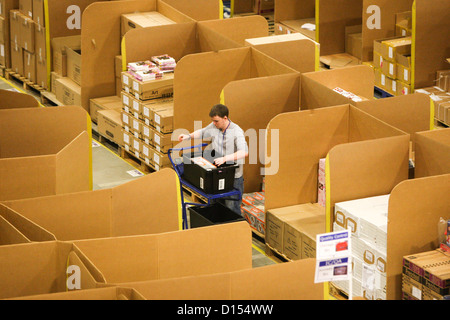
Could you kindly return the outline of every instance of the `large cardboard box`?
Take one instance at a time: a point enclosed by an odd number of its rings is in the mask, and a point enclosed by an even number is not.
[[[91,162],[91,148],[90,137],[88,133],[86,112],[78,107],[73,107],[63,108],[24,108],[0,110],[0,139],[2,147],[0,154],[0,171],[2,178],[0,182],[0,200],[9,200],[35,197],[70,192],[90,190],[92,181]]]
[[[424,131],[415,133],[415,177],[417,178],[435,175],[445,174],[450,172],[450,166],[448,160],[450,156],[450,131],[449,127],[444,129]]]
[[[6,37],[5,33],[7,32],[5,20],[5,18],[1,17],[0,18],[0,43],[4,43],[6,38]]]
[[[113,109],[118,109],[118,110],[122,108],[122,103],[120,97],[116,96],[107,96],[109,97],[104,97],[94,98],[90,100],[90,116],[92,121],[96,123],[97,123],[98,119],[98,111]]]
[[[162,78],[158,79],[145,81],[141,81],[136,79],[130,74],[125,71],[122,74],[122,82],[124,90],[129,93],[133,95],[136,99],[145,100],[160,98],[167,98],[173,96],[173,89],[174,73],[165,73]]]
[[[23,50],[24,68],[23,76],[33,83],[36,83],[36,57],[34,53],[31,53],[25,50]]]
[[[26,50],[32,53],[34,53],[35,49],[35,22],[30,18],[23,15],[19,15],[20,27],[20,40],[21,40],[20,44],[24,50]]]
[[[74,244],[96,268],[103,279],[103,283],[117,285],[121,283],[175,278],[235,271],[252,268],[252,258],[251,231],[246,221],[226,224],[156,234],[124,237],[120,237],[73,241]]]
[[[45,89],[48,89],[48,76],[47,78],[48,73],[47,64],[47,60],[45,59],[41,59],[38,57],[36,57],[36,84]]]
[[[24,15],[30,18],[33,18],[33,0],[19,0],[19,11]]]
[[[73,244],[67,242],[51,241],[46,242],[10,245],[6,246],[0,246],[0,267],[2,271],[0,278],[0,298],[4,299],[11,298],[15,298],[41,294],[58,293],[80,289],[92,289],[96,287],[96,282],[100,280],[95,273],[90,272],[95,269],[90,266],[88,261],[82,258],[82,254],[74,248]]]
[[[34,241],[45,241],[49,239],[65,241],[137,235],[142,234],[153,234],[180,230],[181,225],[179,205],[177,195],[179,191],[176,184],[178,178],[173,170],[165,169],[150,175],[146,175],[112,188],[72,193],[12,201],[2,201],[0,215]],[[30,222],[42,228],[41,234],[31,233],[27,226]],[[167,200],[162,200],[163,196]]]
[[[21,31],[20,33],[21,27],[21,18],[23,15],[17,10],[11,10],[9,14],[10,28],[10,41],[17,44],[19,47],[21,44]]]
[[[65,105],[72,105],[81,106],[81,87],[68,77],[62,77],[55,80],[55,91],[56,99],[63,103]]]
[[[102,110],[98,111],[98,124],[97,122],[98,133],[104,137],[120,146],[124,145],[123,144],[122,123],[120,109],[116,109]]]
[[[66,45],[64,50],[65,50],[67,58],[67,77],[74,81],[76,84],[81,85],[81,50],[73,49],[67,46]]]
[[[24,67],[23,54],[23,50],[19,43],[11,42],[11,67],[12,71],[20,75],[23,75]]]
[[[33,13],[32,17],[36,24],[42,27],[45,27],[45,15],[44,4],[44,0],[32,0],[32,7]]]
[[[162,14],[156,11],[152,12],[144,12],[136,13],[122,14],[121,19],[121,35],[122,37],[130,30],[138,28],[143,28],[164,25],[171,24],[175,24],[176,22]]]
[[[52,64],[52,70],[62,76],[67,76],[67,55],[64,47],[69,47],[73,49],[80,50],[81,48],[81,36],[77,35],[75,36],[60,37],[52,38],[51,41],[52,55],[53,59]]]

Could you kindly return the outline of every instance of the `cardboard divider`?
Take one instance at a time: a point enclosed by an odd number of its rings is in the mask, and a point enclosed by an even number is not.
[[[67,292],[55,293],[44,294],[38,295],[33,295],[15,298],[7,299],[10,300],[98,300],[145,300],[142,294],[133,289],[129,288],[118,287],[114,286],[114,287],[101,288],[97,288],[86,290],[76,290]]]
[[[415,0],[400,0],[396,1],[382,0],[363,0],[362,17],[362,61],[373,61],[373,40],[382,39],[392,37],[395,35],[395,15],[402,12],[411,11],[413,2]]]
[[[318,54],[321,46],[317,43],[298,33],[294,33],[287,35],[274,35],[266,37],[252,38],[246,39],[244,44],[251,46],[275,59],[301,73],[317,71],[318,70],[317,66],[319,62]],[[303,57],[300,59],[297,57]]]
[[[412,87],[417,89],[435,85],[436,71],[449,68],[446,60],[449,54],[448,47],[448,35],[450,32],[450,20],[446,18],[450,8],[450,2],[443,0],[433,1],[433,3],[423,0],[415,0],[412,11],[413,27],[412,36],[411,59],[413,65],[412,70]]]
[[[275,2],[274,7],[274,34],[284,34],[294,32],[299,32],[304,34],[310,38],[315,39],[315,31],[301,28],[304,23],[316,24],[316,1],[312,0],[280,0]]]
[[[101,279],[92,274],[90,265],[81,262],[79,255],[74,249],[72,244],[56,241],[50,241],[46,242],[0,246],[0,268],[2,272],[0,275],[0,298],[2,299],[28,296],[33,295],[62,292],[75,289],[67,286],[68,282],[80,285],[80,289],[88,289],[95,288],[97,281],[101,281]],[[76,274],[69,273],[68,266],[75,266]],[[72,274],[74,277],[74,281],[67,281]]]
[[[195,3],[187,2],[183,0],[164,0],[164,2],[195,20],[198,21],[217,19],[221,19],[221,0],[203,0],[195,1]]]
[[[0,246],[5,245],[17,244],[22,243],[28,243],[31,241],[28,239],[18,230],[2,216],[0,216]]]
[[[0,109],[29,108],[35,107],[39,107],[39,103],[37,99],[30,95],[23,93],[6,90],[0,90]]]
[[[174,129],[194,130],[194,121],[202,121],[202,125],[207,125],[211,121],[208,115],[211,107],[220,102],[220,95],[225,85],[231,81],[278,75],[297,72],[272,58],[250,47],[245,47],[214,52],[207,52],[183,57],[178,63],[175,71],[174,84]],[[234,117],[230,114],[231,119]]]
[[[320,55],[323,56],[345,52],[345,26],[362,25],[362,16],[363,2],[360,0],[319,0],[316,6],[316,41],[320,43],[321,49]]]
[[[450,128],[446,128],[444,129],[439,129],[430,131],[416,132],[415,137],[415,177],[418,178],[436,175],[446,174],[450,173]]]
[[[449,219],[450,203],[448,200],[448,194],[450,194],[450,174],[439,175],[407,180],[400,183],[393,189],[390,195],[388,212],[387,243],[387,276],[386,295],[389,300],[400,300],[402,297],[402,259],[404,256],[436,249],[439,245],[437,230],[437,226],[440,218]],[[414,235],[414,240],[411,242],[410,235]],[[406,219],[409,223],[404,223]]]
[[[307,203],[317,203],[318,169],[319,159],[325,158],[333,147],[340,144],[348,144],[360,141],[355,147],[364,150],[373,142],[367,140],[374,140],[383,138],[395,141],[409,139],[409,135],[400,130],[393,127],[351,105],[341,105],[332,107],[284,113],[273,118],[267,127],[268,133],[266,150],[272,150],[271,156],[274,162],[278,160],[278,169],[275,174],[265,174],[265,206],[266,210]],[[277,146],[271,143],[271,136],[273,129],[279,136],[279,148],[275,152],[271,149]],[[285,185],[294,185],[298,187],[286,189]],[[390,144],[381,144],[380,149]],[[405,136],[406,138],[397,138],[397,136]],[[280,155],[276,160],[276,152]],[[363,161],[360,166],[366,166]],[[408,161],[406,157],[406,170]]]
[[[194,22],[194,20],[160,0],[129,0],[125,1],[111,1],[97,2],[90,5],[83,12],[83,27],[81,31],[82,65],[81,85],[82,107],[89,111],[89,100],[93,98],[109,96],[115,95],[116,88],[115,77],[115,57],[121,54],[121,41],[120,37],[121,31],[121,15],[127,13],[157,11],[177,23],[183,23]]]
[[[323,283],[314,284],[315,259],[305,259],[291,262],[241,270],[231,272],[168,279],[121,284],[127,287],[133,288],[149,300],[266,300],[321,300],[323,296]]]
[[[177,177],[174,171],[169,169],[162,170],[110,189],[106,189],[11,201],[3,201],[3,216],[19,230],[25,229],[23,234],[28,235],[27,225],[35,224],[44,230],[47,234],[33,236],[31,240],[36,241],[46,241],[50,238],[57,240],[65,241],[159,233],[180,230],[179,209],[181,205],[178,200],[179,187],[177,183]]]
[[[374,78],[373,69],[364,65],[359,65],[338,69],[304,73],[301,76],[301,109],[312,109],[339,104],[351,103],[353,101],[332,89],[339,88],[358,96],[360,99],[372,100],[374,95]]]
[[[252,253],[251,238],[251,230],[246,221],[234,223],[149,235],[75,241],[74,245],[82,252],[86,259],[92,263],[106,281],[98,283],[116,284],[128,282],[144,281],[234,271],[252,267],[251,257]]]
[[[92,149],[86,112],[81,107],[68,106],[64,108],[25,108],[0,110],[0,139],[1,143],[0,156],[0,168],[2,176],[0,184],[0,200],[8,200],[56,194],[60,192],[72,192],[90,190],[92,181],[91,155]],[[67,165],[72,169],[71,174],[63,169]],[[72,173],[77,172],[77,176]]]

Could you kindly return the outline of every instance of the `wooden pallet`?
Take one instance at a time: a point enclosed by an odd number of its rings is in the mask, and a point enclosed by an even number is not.
[[[285,255],[281,253],[277,250],[269,245],[270,244],[265,243],[265,254],[269,257],[278,262],[286,262],[293,261],[290,259]]]
[[[10,69],[5,69],[4,76],[5,79],[10,80],[14,80],[20,83],[25,91],[33,91],[39,94],[44,90],[46,89],[32,82],[28,79],[20,74],[16,73]]]
[[[137,157],[133,154],[129,152],[123,147],[119,147],[119,151],[120,157],[145,174],[149,174],[150,173],[155,172],[155,168],[148,164],[142,159]]]

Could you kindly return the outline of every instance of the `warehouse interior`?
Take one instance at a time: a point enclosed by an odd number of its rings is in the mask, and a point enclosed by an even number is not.
[[[74,6],[67,0],[0,0],[0,299],[23,300],[449,300],[450,258],[450,71],[448,1],[402,0],[393,4],[386,0],[203,0],[88,0]],[[248,153],[243,165],[244,192],[240,193],[233,184],[238,164],[218,168],[206,156],[210,140],[177,140],[180,134],[193,132],[211,123],[210,108],[218,103],[228,106],[230,123],[237,124],[245,136]],[[236,194],[242,198],[239,214],[218,202]],[[219,129],[222,147],[228,129]],[[192,150],[203,150],[198,161]]]

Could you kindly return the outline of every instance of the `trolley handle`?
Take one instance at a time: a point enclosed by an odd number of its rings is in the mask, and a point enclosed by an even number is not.
[[[180,148],[171,148],[168,150],[169,152],[176,151],[189,150],[187,149],[201,148],[208,145],[207,143],[203,143],[193,146],[186,147]]]

